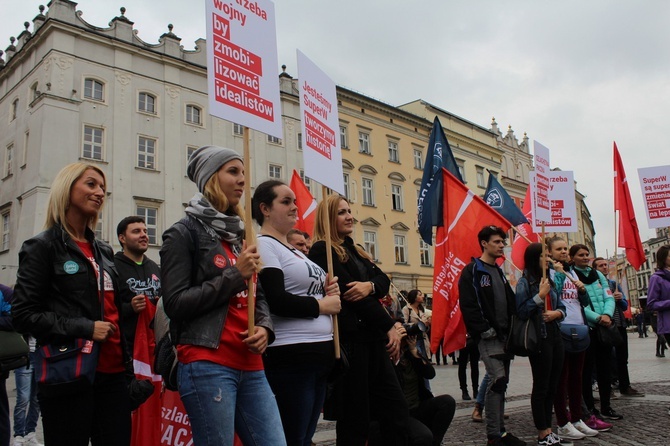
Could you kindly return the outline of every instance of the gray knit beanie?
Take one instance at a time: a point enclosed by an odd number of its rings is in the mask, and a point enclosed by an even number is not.
[[[243,157],[234,150],[215,146],[203,146],[192,153],[189,159],[187,170],[188,178],[196,184],[200,192],[202,193],[207,182],[223,165],[232,160],[237,159],[243,162]]]

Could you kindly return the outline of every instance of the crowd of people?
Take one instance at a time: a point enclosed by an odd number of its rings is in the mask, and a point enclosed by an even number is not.
[[[135,429],[134,414],[161,391],[160,381],[137,378],[137,369],[152,366],[138,361],[138,349],[153,349],[156,339],[147,340],[159,299],[170,322],[170,333],[177,359],[176,386],[187,413],[194,445],[311,445],[319,416],[336,421],[337,445],[438,445],[443,442],[455,413],[455,398],[431,390],[430,381],[436,374],[429,349],[430,312],[425,309],[424,294],[416,288],[392,298],[391,280],[353,238],[354,220],[348,199],[338,195],[327,196],[318,204],[313,236],[295,229],[298,217],[295,194],[284,182],[273,180],[259,184],[253,193],[251,215],[260,228],[257,237],[250,237],[252,222],[244,220],[240,205],[246,179],[243,158],[235,150],[205,145],[190,156],[186,173],[199,190],[187,204],[184,217],[163,232],[159,266],[145,256],[149,243],[146,224],[141,217],[127,217],[118,223],[117,236],[122,250],[115,255],[109,245],[95,237],[95,227],[106,198],[105,172],[91,164],[73,163],[60,171],[51,187],[44,231],[22,244],[15,288],[1,287],[1,329],[23,332],[30,347],[30,365],[15,371],[17,388],[13,445],[39,445],[34,431],[41,411],[46,446],[130,446]],[[628,351],[623,313],[629,304],[616,282],[608,281],[606,260],[592,257],[586,245],[569,246],[558,236],[527,246],[524,271],[514,290],[497,262],[503,255],[508,233],[496,226],[484,226],[478,234],[481,255],[464,268],[458,284],[461,311],[467,331],[467,344],[459,354],[459,378],[463,401],[476,397],[474,421],[486,421],[487,445],[526,445],[505,427],[505,396],[513,358],[506,345],[513,319],[538,321],[539,351],[529,356],[532,373],[531,411],[539,445],[559,445],[613,428],[609,421],[622,419],[610,404],[612,376],[610,365],[614,352],[620,393],[631,397],[644,395],[631,387],[627,369]],[[656,332],[670,342],[670,247],[664,246],[656,253],[657,269],[649,283],[648,308],[657,313]],[[65,382],[51,381],[51,351],[69,351],[91,365],[90,373]],[[9,417],[4,378],[0,396],[0,446],[9,446]],[[614,349],[598,332],[610,326],[622,338]],[[601,408],[596,409],[591,384],[595,369]],[[465,372],[471,366],[471,398]],[[479,383],[479,360],[487,371]],[[556,412],[557,428],[553,429],[552,412]]]

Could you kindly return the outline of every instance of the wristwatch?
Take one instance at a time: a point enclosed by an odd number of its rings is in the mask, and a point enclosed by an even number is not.
[[[374,295],[375,293],[375,286],[374,282],[370,281],[368,282],[370,283],[372,287],[372,291],[371,291],[370,295]]]

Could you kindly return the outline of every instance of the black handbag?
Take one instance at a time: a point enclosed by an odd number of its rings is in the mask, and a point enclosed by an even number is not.
[[[520,319],[517,315],[513,315],[511,319],[511,324],[509,334],[505,348],[506,353],[518,356],[530,356],[540,352],[540,339],[539,318],[541,314],[539,312],[524,320]]]
[[[588,326],[584,324],[567,324],[561,323],[560,328],[561,336],[563,340],[565,351],[571,353],[578,353],[587,350],[590,344],[590,335]]]
[[[613,323],[606,327],[597,323],[594,330],[599,342],[605,346],[614,347],[618,347],[623,343],[623,339],[620,334],[617,327]],[[594,306],[589,299],[589,304],[593,312],[595,312]]]
[[[0,331],[0,373],[1,373],[27,366],[29,362],[29,348],[22,335],[15,331]]]

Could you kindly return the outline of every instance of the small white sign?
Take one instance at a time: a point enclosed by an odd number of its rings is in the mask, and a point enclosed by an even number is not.
[[[278,138],[283,138],[278,73],[278,65],[274,3],[268,0],[255,0],[251,2],[233,2],[221,0],[206,0],[207,52],[208,86],[210,114],[217,117],[245,126]]]
[[[644,168],[638,168],[638,173],[645,204],[647,219],[649,228],[657,228],[670,226],[670,165]]]
[[[535,220],[546,223],[551,221],[551,202],[549,198],[549,191],[550,185],[549,181],[550,167],[550,158],[549,149],[538,142],[534,140],[534,172],[531,176],[532,201],[533,207],[532,211]]]
[[[545,223],[545,231],[554,232],[578,232],[576,202],[574,182],[574,174],[570,171],[550,171],[547,175],[549,179],[549,198],[551,202],[551,220]],[[541,222],[538,223],[541,228]]]
[[[305,175],[341,194],[345,194],[343,177],[341,149],[340,145],[336,87],[334,82],[307,57],[301,51],[297,50],[298,69],[299,73],[301,124]]]

